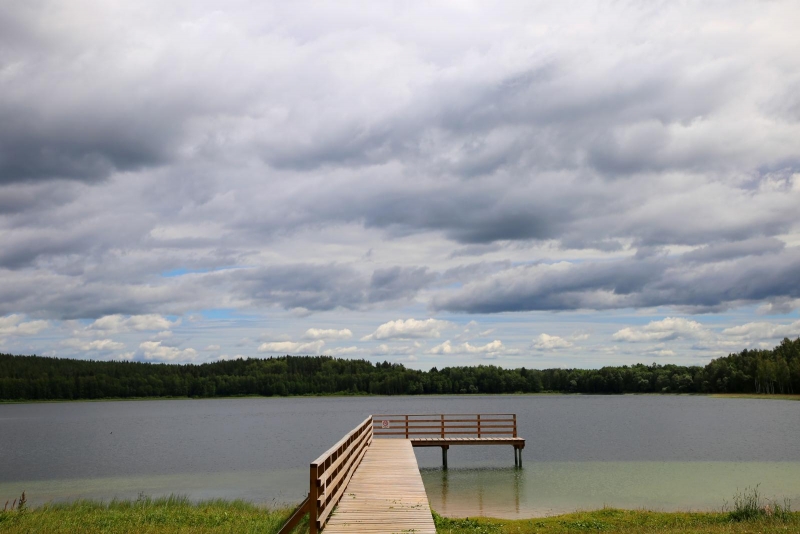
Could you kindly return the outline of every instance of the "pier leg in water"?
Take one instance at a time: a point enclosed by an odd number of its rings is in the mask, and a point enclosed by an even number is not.
[[[449,446],[442,446],[442,455],[443,469],[446,470],[448,469],[447,456],[447,452],[449,448]]]

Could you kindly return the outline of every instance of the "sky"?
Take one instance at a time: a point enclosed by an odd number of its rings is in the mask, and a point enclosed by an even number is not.
[[[646,363],[697,365],[745,348],[769,348],[800,333],[800,5],[788,1],[520,1],[342,2],[33,0],[0,3],[0,352],[86,359],[202,363],[223,359],[315,354],[401,363],[412,368],[489,364],[512,368],[585,367]]]

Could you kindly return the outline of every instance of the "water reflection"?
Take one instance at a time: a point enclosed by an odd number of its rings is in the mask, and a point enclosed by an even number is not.
[[[431,504],[435,510],[443,515],[455,517],[473,516],[518,517],[522,509],[521,502],[525,502],[523,478],[524,470],[515,467],[501,468],[482,467],[473,469],[453,468],[447,470],[427,468],[420,469]]]
[[[718,510],[738,492],[758,484],[763,497],[781,500],[786,497],[796,503],[800,502],[800,462],[529,462],[524,469],[508,468],[451,468],[447,471],[431,468],[421,470],[432,508],[442,515],[454,517],[481,516],[520,518],[551,515],[610,506],[630,509],[645,508],[657,510]]]

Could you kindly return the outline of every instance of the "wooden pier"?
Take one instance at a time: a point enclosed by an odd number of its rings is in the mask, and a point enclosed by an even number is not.
[[[309,514],[309,533],[316,534],[322,530],[328,533],[389,533],[412,532],[423,534],[436,532],[413,447],[442,447],[443,468],[447,470],[447,451],[451,445],[511,445],[514,449],[515,465],[521,467],[521,453],[526,441],[517,436],[516,414],[424,414],[420,415],[377,415],[368,417],[310,465],[310,494],[294,512],[278,534],[289,534],[305,515]],[[386,439],[375,439],[376,435]]]
[[[324,533],[359,533],[410,532],[422,534],[435,534],[435,528],[427,496],[410,441],[403,439],[378,439],[373,442],[350,482],[334,513],[324,529]]]

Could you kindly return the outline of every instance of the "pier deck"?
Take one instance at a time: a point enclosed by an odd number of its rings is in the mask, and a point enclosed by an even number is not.
[[[428,500],[410,440],[402,439],[376,439],[372,443],[349,483],[336,508],[324,530],[325,534],[346,533],[390,533],[413,532],[417,534],[435,534],[435,529]]]

